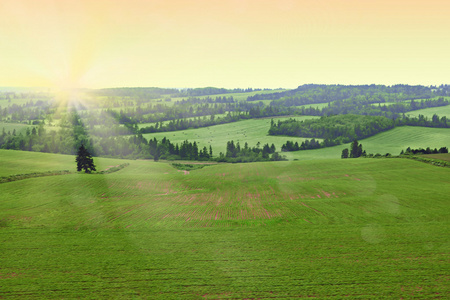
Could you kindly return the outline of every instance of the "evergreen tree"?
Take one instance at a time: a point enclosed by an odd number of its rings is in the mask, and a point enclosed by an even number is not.
[[[363,152],[362,147],[362,145],[358,143],[359,142],[355,139],[352,143],[351,145],[350,152],[350,158],[357,158],[361,156]]]
[[[349,152],[348,148],[346,148],[342,150],[341,158],[348,158],[349,154]]]
[[[83,143],[80,148],[78,150],[76,159],[77,165],[77,171],[82,171],[80,170],[84,169],[85,173],[91,173],[91,171],[96,171],[95,165],[94,165],[92,156],[84,146]]]

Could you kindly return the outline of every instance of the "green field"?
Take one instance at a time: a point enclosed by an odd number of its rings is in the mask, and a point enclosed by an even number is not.
[[[380,105],[383,106],[387,106],[395,104],[400,104],[411,103],[411,102],[410,98],[409,100],[405,100],[393,102],[385,102],[373,103],[370,105],[376,106]],[[422,101],[436,101],[441,98],[443,98],[446,100],[450,100],[450,97],[440,96],[436,97],[423,99],[415,99],[414,102],[419,103]]]
[[[8,176],[18,174],[25,174],[38,172],[57,171],[67,170],[72,171],[76,171],[75,157],[72,155],[57,155],[48,153],[30,152],[26,151],[4,150],[0,150],[0,177]],[[118,165],[123,163],[123,160],[104,158],[95,158],[96,160],[97,169],[100,171],[109,167]]]
[[[37,99],[19,98],[13,98],[9,100],[5,99],[0,99],[0,107],[4,108],[7,107],[13,106],[14,104],[20,106],[30,102],[31,101],[36,102],[41,99]],[[48,100],[43,100],[42,98],[42,101],[46,101]]]
[[[0,149],[0,299],[290,299],[303,297],[328,298],[446,299],[450,295],[449,232],[450,168],[433,165],[427,159],[450,160],[449,154],[425,155],[417,160],[402,158],[378,158],[340,159],[341,153],[348,145],[284,153],[289,161],[234,164],[211,162],[179,161],[127,160],[94,157],[97,171],[111,170],[108,174],[85,174],[76,172],[75,156]],[[199,148],[212,146],[215,157],[226,150],[226,143],[231,140],[252,146],[274,143],[278,152],[287,140],[302,142],[306,138],[283,136],[267,136],[272,118],[263,118],[193,129],[144,135],[146,139],[167,137],[172,143],[197,142]],[[359,141],[367,153],[397,155],[407,148],[450,148],[450,129],[402,126]],[[85,94],[82,98],[93,108],[120,105],[114,110],[123,110],[148,99],[116,96],[106,97]],[[129,157],[148,157],[147,146],[143,143],[131,150],[121,146],[118,152]],[[431,118],[433,114],[450,117],[449,106],[410,112]],[[249,95],[279,91],[258,92],[202,96],[196,98],[232,96],[237,101],[245,101]],[[29,125],[0,123],[6,130],[24,134]],[[153,99],[148,101],[170,106],[183,98]],[[62,109],[52,117],[53,124],[58,124],[67,109]],[[14,99],[9,102],[0,100],[0,106],[22,104],[23,99]],[[100,139],[92,144],[114,149],[113,142],[103,145]],[[56,134],[54,140],[65,142],[66,136]],[[318,117],[294,116],[299,121]],[[329,103],[303,105],[321,108]],[[73,134],[84,132],[80,126],[75,126]],[[47,125],[47,131],[61,128]],[[290,117],[280,117],[273,120],[285,120]],[[139,124],[141,128],[151,124]]]
[[[284,89],[280,89],[278,90],[256,91],[240,93],[235,93],[219,94],[200,96],[195,96],[195,98],[199,98],[203,99],[209,97],[213,99],[217,97],[232,97],[236,101],[246,101],[249,96],[253,96],[257,94],[268,94],[282,92],[286,90]],[[176,102],[184,99],[190,98],[188,97],[173,97],[172,100]],[[266,103],[268,103],[272,100],[257,100],[253,102],[255,103],[262,101]]]
[[[335,298],[445,298],[449,293],[449,212],[450,170],[407,159],[325,159],[313,161],[235,164],[220,164],[189,172],[178,171],[166,163],[147,161],[129,161],[129,166],[115,173],[104,175],[77,174],[35,178],[0,184],[0,298],[15,299],[58,298],[217,299],[281,299],[302,297]],[[22,159],[28,163],[15,172],[48,169],[69,169],[73,156],[7,151],[0,151],[1,169],[13,170]],[[118,164],[126,161],[96,159],[97,164]]]
[[[151,126],[155,126],[156,122],[154,122],[152,123],[143,123],[137,124],[139,129]],[[193,117],[187,118],[183,118],[186,120],[190,120],[199,119],[197,118],[203,119],[204,117],[209,118],[212,116],[210,115],[206,115],[208,116]],[[227,113],[223,113],[225,114],[216,114],[214,115],[216,119],[225,117],[226,115],[227,117]],[[167,121],[165,121],[157,122],[157,123],[161,124],[161,122],[164,126],[168,124],[171,120]]]
[[[273,136],[268,136],[268,131],[270,127],[271,118],[264,118],[262,119],[254,119],[207,127],[203,128],[178,131],[147,134],[142,135],[147,139],[152,139],[156,137],[159,141],[164,137],[168,138],[171,142],[180,144],[187,139],[191,142],[195,141],[199,144],[199,148],[207,147],[211,146],[215,155],[218,156],[219,152],[226,153],[226,143],[229,141],[239,142],[243,147],[246,141],[250,147],[254,147],[259,141],[262,147],[265,143],[274,144],[279,152],[281,147],[288,139],[298,141],[300,144],[305,138]],[[314,118],[318,118],[313,116],[295,116],[294,119],[303,120]],[[290,117],[282,117],[280,118],[273,118],[275,121],[288,119]]]
[[[435,159],[445,161],[450,161],[450,153],[442,153],[438,154],[433,154],[421,155],[421,157]]]
[[[270,118],[265,119],[255,119],[220,125],[188,130],[148,134],[144,134],[144,137],[148,139],[156,137],[159,140],[166,136],[172,143],[180,143],[185,140],[196,141],[202,147],[211,145],[216,156],[221,152],[225,153],[226,149],[226,142],[232,140],[240,142],[241,146],[247,141],[251,148],[259,141],[262,145],[266,143],[274,143],[279,152],[282,145],[288,140],[298,141],[300,144],[305,138],[282,136],[268,136],[267,133],[270,126]],[[377,153],[384,154],[389,153],[397,155],[408,147],[417,148],[421,148],[432,147],[430,148],[450,147],[450,129],[442,128],[435,128],[408,126],[402,126],[376,135],[360,141],[367,153]],[[343,149],[349,147],[349,144],[332,147],[319,149],[282,153],[290,160],[296,159],[301,160],[332,158],[339,158]],[[316,117],[311,116],[294,117],[299,120]],[[287,119],[285,118],[278,118],[281,120]]]
[[[429,147],[433,149],[435,148],[446,147],[450,148],[450,129],[444,128],[435,128],[406,126],[402,126],[376,135],[360,141],[367,153],[377,154],[376,153],[384,154],[389,153],[393,155],[399,155],[402,150],[406,150],[407,147],[416,148],[425,148]],[[350,144],[346,144],[337,146],[319,149],[299,151],[283,153],[288,159],[309,160],[313,159],[340,158],[343,148],[349,148]]]
[[[299,108],[308,108],[313,107],[311,108],[321,109],[325,107],[328,107],[329,103],[318,103],[314,104],[309,104],[297,106],[294,107]]]
[[[25,134],[27,128],[30,128],[30,131],[33,127],[37,127],[35,126],[30,125],[15,123],[10,123],[0,122],[0,134],[2,133],[3,129],[4,128],[7,134],[9,131],[12,135],[14,129],[16,130],[16,134],[22,133]]]
[[[412,117],[417,117],[420,115],[422,115],[430,119],[431,119],[434,114],[438,115],[440,118],[444,116],[448,119],[450,118],[450,104],[446,106],[436,107],[424,109],[408,112],[407,114]]]

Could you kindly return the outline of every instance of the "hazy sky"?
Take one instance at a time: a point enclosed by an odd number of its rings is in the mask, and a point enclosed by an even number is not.
[[[126,86],[190,87],[214,86],[218,87],[293,88],[305,83],[378,84],[450,84],[450,0],[291,0],[191,0],[0,0],[0,86],[88,87],[92,88]]]

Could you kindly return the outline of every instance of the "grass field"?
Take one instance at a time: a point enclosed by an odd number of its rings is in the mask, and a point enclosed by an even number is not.
[[[436,159],[444,161],[450,161],[450,153],[441,153],[439,154],[433,154],[421,155],[421,157],[428,158]]]
[[[281,89],[277,90],[257,91],[241,93],[216,94],[214,95],[197,96],[194,98],[199,98],[203,99],[209,97],[213,99],[217,97],[232,97],[236,101],[246,101],[249,96],[252,96],[258,94],[269,94],[273,93],[282,92],[286,90],[284,89]],[[181,100],[189,98],[190,97],[174,97],[173,96],[172,101],[177,102]],[[265,103],[269,103],[265,101],[272,101],[270,100],[257,100],[255,103],[262,101]]]
[[[428,118],[431,119],[434,114],[438,115],[440,118],[444,116],[448,119],[450,118],[450,104],[446,106],[436,107],[424,109],[408,112],[408,115],[414,117],[418,117],[419,115],[423,115]]]
[[[36,102],[41,99],[33,99],[33,100],[26,98],[12,98],[14,99],[10,99],[10,101],[6,99],[0,99],[0,107],[4,108],[7,107],[13,106],[15,104],[20,106],[30,102],[31,101]],[[46,101],[48,100],[44,100],[42,99],[42,101]]]
[[[240,142],[242,147],[246,140],[252,148],[258,142],[262,144],[269,143],[274,143],[279,152],[282,145],[288,140],[292,140],[302,142],[305,138],[301,138],[282,136],[268,136],[267,133],[270,126],[270,118],[265,119],[255,119],[220,125],[203,128],[180,131],[149,134],[144,135],[147,139],[156,137],[159,140],[166,136],[171,142],[180,143],[185,140],[196,141],[202,147],[211,145],[215,155],[226,151],[226,142],[232,140]],[[450,148],[450,129],[440,128],[415,127],[411,126],[403,126],[376,135],[360,141],[367,153],[380,154],[390,153],[394,155],[397,155],[408,147],[417,148],[435,147],[439,148],[445,146]],[[296,159],[301,160],[332,158],[339,158],[343,149],[349,147],[349,144],[327,148],[283,153],[290,160]],[[311,116],[295,117],[298,119],[315,118]],[[279,118],[282,120],[286,118]]]
[[[413,100],[417,103],[419,103],[422,101],[436,101],[442,98],[446,100],[450,100],[450,97],[441,96],[437,96],[437,97],[421,99],[417,99]],[[374,105],[378,106],[379,103],[382,107],[384,105],[388,106],[397,103],[410,103],[411,101],[411,99],[407,99],[409,100],[404,100],[393,102],[383,102],[375,103],[371,104]]]
[[[393,155],[399,155],[402,150],[406,150],[407,147],[416,148],[424,148],[428,147],[433,148],[447,147],[450,148],[450,129],[442,128],[435,128],[406,126],[402,126],[393,129],[359,141],[363,145],[363,149],[368,153],[376,154],[377,153],[383,154],[390,153]],[[350,144],[346,144],[333,147],[311,150],[283,153],[289,159],[308,160],[312,159],[339,158],[344,148],[349,148]]]
[[[156,137],[160,141],[163,137],[167,137],[171,142],[180,144],[187,139],[191,142],[196,141],[199,145],[200,149],[206,146],[208,149],[211,144],[214,155],[218,156],[220,152],[226,153],[226,143],[229,141],[239,142],[243,147],[246,141],[250,147],[254,147],[259,141],[262,147],[265,143],[274,144],[279,152],[282,145],[288,140],[294,140],[300,143],[305,139],[303,138],[272,136],[268,136],[268,131],[270,127],[271,118],[265,118],[263,119],[254,119],[207,127],[203,128],[178,131],[147,134],[142,135],[147,139],[152,139]],[[297,116],[293,119],[302,120],[317,118],[312,116]],[[274,120],[284,120],[289,118],[283,117],[281,118],[274,118]]]
[[[48,153],[30,152],[26,151],[4,150],[0,149],[0,177],[8,176],[18,174],[23,174],[39,172],[56,171],[68,170],[76,172],[75,156],[71,155],[57,155]],[[104,158],[95,158],[95,163],[99,171],[107,168],[111,166],[115,166],[123,163],[124,160]]]
[[[325,107],[328,107],[329,104],[327,103],[317,103],[315,104],[309,104],[297,106],[294,107],[299,108],[307,108],[312,107],[317,109],[321,109]]]
[[[115,173],[104,175],[77,174],[29,179],[0,184],[0,298],[127,298],[160,299],[281,299],[301,297],[336,298],[445,298],[449,293],[449,226],[448,203],[450,170],[407,159],[316,160],[314,161],[238,164],[221,164],[183,173],[167,164],[148,161],[129,161],[129,166]],[[49,169],[67,169],[72,157],[20,152],[13,154],[0,151],[1,165],[12,170],[22,155],[28,155],[30,168],[44,170],[44,163],[53,163]]]
[[[151,122],[153,123],[143,123],[137,124],[139,129],[151,126],[153,126],[157,123],[155,122]],[[209,118],[212,116],[210,115],[206,115],[208,116],[195,117],[185,118],[185,120],[189,120],[198,119],[198,118],[203,119],[204,117]],[[226,113],[222,114],[216,114],[214,115],[216,119],[225,117],[228,114]],[[161,123],[164,125],[168,124],[171,120],[167,121],[158,122],[160,125]]]
[[[4,128],[7,134],[9,131],[12,135],[14,129],[16,130],[16,134],[22,133],[25,134],[27,128],[30,128],[30,131],[33,127],[37,127],[36,126],[28,125],[25,124],[11,123],[0,122],[0,134],[2,133],[3,129]]]

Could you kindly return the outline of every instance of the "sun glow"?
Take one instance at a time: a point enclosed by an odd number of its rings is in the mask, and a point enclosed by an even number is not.
[[[64,90],[76,88],[98,88],[132,86],[187,87],[215,86],[232,88],[241,87],[294,88],[303,83],[379,84],[435,84],[446,83],[450,80],[448,71],[450,46],[443,38],[449,35],[450,22],[447,13],[450,6],[449,1],[437,0],[430,5],[423,1],[410,0],[386,1],[285,0],[199,1],[83,0],[76,1],[60,0],[1,0],[0,5],[0,70],[9,70],[0,74],[0,86],[44,86]]]

